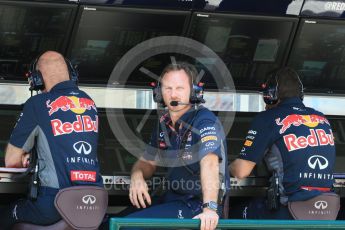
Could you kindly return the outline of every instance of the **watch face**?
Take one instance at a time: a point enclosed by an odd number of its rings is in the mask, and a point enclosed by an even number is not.
[[[217,211],[218,205],[216,202],[212,201],[211,201],[209,202],[208,202],[204,204],[203,205],[204,208],[208,208],[212,210]]]
[[[209,207],[212,209],[216,210],[218,206],[216,202],[211,201],[210,203],[209,201]]]

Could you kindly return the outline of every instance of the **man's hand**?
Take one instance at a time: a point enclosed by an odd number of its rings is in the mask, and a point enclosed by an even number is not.
[[[30,160],[30,153],[26,153],[25,155],[22,155],[22,162],[23,168],[28,168],[30,163],[29,158]]]
[[[132,204],[138,208],[146,208],[146,205],[145,200],[150,206],[151,204],[151,198],[148,192],[148,188],[147,184],[143,178],[137,177],[132,177],[131,180],[130,188],[129,193],[129,197]]]
[[[202,213],[192,218],[195,219],[200,219],[201,223],[200,228],[200,230],[215,230],[218,223],[219,218],[218,214],[214,211],[206,208],[204,208]]]

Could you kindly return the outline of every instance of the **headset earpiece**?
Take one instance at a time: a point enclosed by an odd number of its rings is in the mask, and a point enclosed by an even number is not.
[[[36,91],[45,89],[44,88],[44,83],[42,75],[40,71],[36,69],[36,67],[39,57],[38,57],[31,63],[29,72],[27,74],[28,79],[30,86],[29,90],[32,91]]]
[[[273,86],[269,85],[267,82],[262,85],[263,97],[265,104],[272,105],[276,104],[278,101],[277,90],[277,86]]]
[[[192,85],[193,89],[191,90],[190,101],[191,104],[196,104],[205,103],[205,100],[203,98],[203,94],[204,90],[203,87],[204,83],[200,82],[198,84],[194,84]]]
[[[152,82],[151,85],[153,88],[152,87],[153,93],[153,98],[154,102],[162,104],[164,106],[165,106],[164,99],[163,101],[162,93],[161,89],[160,82],[154,83],[156,82]]]
[[[74,67],[72,63],[69,59],[65,58],[65,61],[68,68],[70,79],[71,80],[77,84],[78,84],[78,79],[79,75],[77,70]]]
[[[275,73],[271,75],[266,82],[267,83],[262,84],[262,89],[264,102],[269,105],[273,105],[277,103],[279,99],[279,86],[278,81],[279,83],[278,75],[279,71],[275,71]],[[296,76],[299,83],[299,92],[300,90],[299,96],[302,101],[304,97],[304,87],[302,82],[299,77],[299,76],[296,71],[290,68],[289,69],[293,71]]]

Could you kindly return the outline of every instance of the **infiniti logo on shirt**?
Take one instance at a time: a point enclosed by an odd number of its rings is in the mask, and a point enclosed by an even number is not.
[[[73,147],[75,151],[79,154],[83,153],[83,154],[87,155],[91,153],[92,149],[92,146],[87,142],[83,141],[79,141],[79,142],[74,143]]]
[[[92,195],[86,195],[82,197],[82,201],[84,204],[88,204],[91,205],[95,203],[96,201],[96,197]]]
[[[315,169],[316,169],[317,166],[320,170],[322,170],[328,167],[328,161],[325,157],[318,155],[313,155],[315,156],[311,156],[308,160],[308,164],[310,168]]]

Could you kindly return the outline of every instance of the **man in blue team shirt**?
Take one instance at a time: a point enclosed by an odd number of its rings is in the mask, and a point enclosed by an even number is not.
[[[241,179],[249,176],[255,165],[265,159],[268,169],[274,173],[274,177],[271,178],[271,182],[277,182],[277,191],[279,191],[280,197],[277,203],[279,207],[272,211],[267,205],[265,199],[259,198],[253,199],[243,210],[243,218],[254,219],[293,219],[287,207],[288,202],[301,201],[306,201],[323,193],[330,191],[333,183],[333,171],[335,160],[335,152],[334,139],[329,122],[322,113],[311,108],[306,107],[302,102],[303,96],[303,86],[296,72],[292,69],[287,67],[278,71],[274,78],[269,80],[268,84],[272,86],[265,86],[266,92],[264,95],[265,102],[275,106],[265,111],[258,114],[252,123],[239,157],[230,166],[230,173],[234,176]]]
[[[85,93],[79,90],[75,81],[70,80],[72,74],[77,74],[69,62],[59,53],[52,51],[46,51],[33,63],[33,70],[39,79],[35,79],[35,83],[31,82],[31,87],[36,87],[41,84],[42,93],[32,97],[26,102],[22,113],[12,133],[6,150],[5,161],[6,167],[19,168],[28,166],[28,153],[35,147],[37,151],[39,168],[38,176],[39,180],[38,196],[36,200],[26,199],[15,201],[6,211],[1,212],[0,223],[0,228],[9,229],[14,223],[25,222],[41,225],[48,225],[56,222],[61,218],[54,206],[54,198],[59,189],[77,185],[89,185],[102,186],[102,181],[99,171],[99,164],[97,158],[98,124],[97,109],[92,99]]]
[[[197,218],[201,220],[201,229],[216,229],[221,209],[219,196],[222,197],[229,183],[229,177],[227,167],[227,156],[225,138],[221,124],[212,112],[201,106],[193,106],[194,103],[199,104],[202,100],[196,99],[198,93],[197,86],[192,83],[197,76],[197,71],[192,65],[185,63],[174,63],[169,65],[163,70],[156,92],[155,100],[161,103],[169,109],[160,119],[157,131],[153,131],[150,144],[146,151],[133,167],[131,175],[131,184],[129,196],[132,203],[135,207],[144,209],[128,216],[128,217],[180,218]],[[150,178],[156,170],[157,162],[163,158],[167,163],[163,166],[176,166],[168,168],[167,179],[167,191],[157,202],[152,202],[145,179]]]

